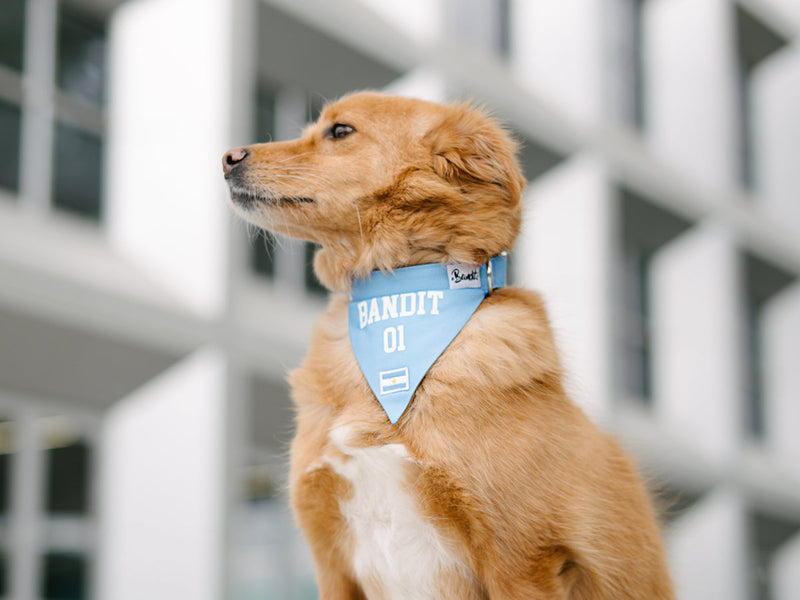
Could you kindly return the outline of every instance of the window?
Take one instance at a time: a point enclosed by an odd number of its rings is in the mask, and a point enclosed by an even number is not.
[[[0,418],[0,598],[6,598],[22,590],[37,589],[35,597],[44,600],[87,600],[91,595],[91,572],[96,544],[96,532],[92,502],[92,492],[94,465],[91,436],[99,424],[92,416],[69,416],[54,414],[33,399],[3,404],[5,419]],[[37,535],[20,545],[8,534],[9,522],[29,524]],[[38,466],[12,476],[12,460],[19,460],[20,464]],[[19,488],[14,487],[17,482],[23,482]]]
[[[672,523],[690,511],[694,505],[702,499],[705,491],[691,490],[681,486],[677,486],[670,483],[659,485],[654,496],[658,512],[666,522],[667,528]]]
[[[88,12],[91,4],[69,0],[30,4],[24,0],[6,0],[0,13],[0,145],[0,190],[7,190],[40,208],[54,208],[94,220],[101,217],[102,162],[104,119],[104,91],[106,83],[106,35],[103,20],[96,11]],[[26,17],[31,19],[27,29],[51,33],[51,39],[37,39],[27,47],[34,59],[22,61]],[[31,125],[24,141],[30,145],[25,156],[37,156],[37,165],[21,164],[22,114]],[[54,72],[42,67],[54,62]],[[35,10],[26,11],[26,6],[35,6]],[[50,176],[42,180],[41,172]]]
[[[5,188],[14,192],[18,192],[19,182],[20,131],[21,123],[21,113],[18,107],[0,100],[0,188]]]
[[[43,586],[42,595],[45,600],[84,600],[89,598],[87,585],[88,567],[85,557],[79,554],[59,552],[46,553],[43,562]]]
[[[792,275],[777,268],[750,254],[745,254],[743,261],[743,280],[745,339],[745,381],[746,421],[747,431],[751,437],[757,440],[763,439],[767,433],[766,428],[764,386],[764,358],[762,350],[762,339],[761,326],[763,311],[770,300],[785,287],[791,284],[794,279]]]
[[[58,10],[56,56],[56,84],[61,93],[57,98],[54,128],[51,200],[54,207],[76,215],[96,220],[101,217],[103,108],[106,82],[105,65],[106,42],[103,23],[92,15],[76,10],[72,5],[61,2]]]
[[[232,557],[234,591],[232,598],[317,598],[310,555],[302,549],[299,531],[293,526],[285,500],[286,480],[288,472],[286,445],[293,436],[294,412],[285,383],[253,376],[250,380],[244,462],[241,477],[241,495],[233,531],[236,540]]]
[[[8,557],[10,548],[6,546],[9,535],[8,527],[11,504],[11,494],[12,460],[14,448],[13,431],[13,422],[0,418],[0,599],[9,595],[8,582]]]
[[[59,88],[69,94],[80,98],[100,107],[103,103],[105,82],[105,31],[102,23],[81,12],[76,11],[66,4],[61,3],[58,18],[56,81]]]
[[[617,0],[609,6],[615,11],[609,21],[609,45],[613,60],[610,64],[610,75],[613,80],[610,86],[613,97],[611,101],[612,107],[620,120],[638,130],[643,130],[645,126],[645,81],[644,48],[645,44],[644,13],[646,9],[646,0]]]
[[[306,242],[304,245],[305,260],[304,277],[304,283],[306,290],[311,293],[323,295],[327,293],[327,289],[318,280],[313,268],[313,263],[314,255],[319,246],[316,244]]]
[[[101,210],[101,185],[102,139],[95,134],[64,123],[57,123],[55,127],[53,184],[52,195],[53,206],[86,217],[99,218]]]
[[[260,142],[278,140],[291,136],[281,134],[281,130],[286,131],[285,123],[294,121],[297,125],[296,130],[292,135],[299,135],[303,124],[317,119],[324,105],[324,99],[321,94],[301,92],[291,89],[289,93],[284,94],[279,86],[263,84],[257,87],[255,101],[253,138]],[[262,230],[258,234],[251,253],[251,266],[257,274],[272,279],[279,277],[292,280],[291,270],[302,269],[302,288],[313,294],[323,294],[327,291],[318,281],[313,271],[313,255],[318,246],[310,242],[304,242],[299,246],[293,240],[278,244],[274,234],[270,231]]]
[[[619,266],[620,320],[617,333],[620,347],[618,369],[621,392],[650,406],[653,401],[653,375],[650,286],[652,258],[661,248],[691,226],[688,222],[660,208],[629,190],[623,189],[621,193],[621,248]]]
[[[749,517],[750,552],[751,570],[753,576],[751,596],[756,600],[773,600],[774,596],[770,579],[770,568],[772,559],[781,546],[800,531],[800,523],[790,521],[771,515],[760,513],[752,513]]]
[[[13,424],[10,420],[0,419],[0,528],[4,525],[9,512],[11,501],[11,466],[14,448],[13,431]]]
[[[738,46],[738,87],[739,171],[742,184],[750,189],[757,185],[756,163],[754,153],[753,88],[754,75],[762,62],[786,45],[787,41],[771,29],[755,16],[740,6],[736,6],[736,30]]]
[[[645,73],[643,57],[644,45],[644,29],[643,16],[644,0],[625,0],[629,4],[630,50],[631,54],[630,63],[631,77],[629,95],[629,118],[632,124],[639,130],[644,129],[645,123],[645,114],[644,95]]]
[[[7,67],[16,71],[22,71],[23,58],[25,19],[25,0],[4,0],[2,12],[0,16],[0,65]]]
[[[89,498],[90,448],[81,440],[72,440],[65,442],[59,440],[54,443],[65,443],[64,446],[47,449],[47,468],[46,509],[48,513],[57,514],[69,514],[82,515],[88,512]]]

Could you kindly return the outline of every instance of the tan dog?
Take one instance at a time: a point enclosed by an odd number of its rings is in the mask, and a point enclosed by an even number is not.
[[[559,361],[543,304],[537,294],[518,288],[500,288],[488,296],[428,372],[399,421],[391,424],[361,372],[348,337],[348,293],[354,278],[411,265],[454,262],[477,265],[511,248],[520,226],[523,179],[515,157],[516,145],[496,123],[478,110],[462,105],[447,106],[373,93],[357,93],[330,105],[297,141],[253,145],[229,151],[222,160],[234,207],[246,220],[273,231],[320,243],[314,266],[319,279],[333,292],[328,309],[316,325],[308,357],[290,377],[297,411],[297,433],[291,450],[291,504],[315,558],[321,599],[482,599],[486,598],[648,600],[674,598],[655,518],[647,495],[628,458],[610,438],[600,433],[565,395]]]

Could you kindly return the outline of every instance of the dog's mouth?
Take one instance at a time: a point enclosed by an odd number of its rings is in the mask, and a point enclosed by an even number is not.
[[[237,182],[229,181],[229,185],[231,200],[240,208],[244,210],[251,210],[261,205],[271,206],[282,205],[298,205],[315,202],[313,198],[306,196],[299,196],[278,194],[270,193],[247,186],[241,184]]]

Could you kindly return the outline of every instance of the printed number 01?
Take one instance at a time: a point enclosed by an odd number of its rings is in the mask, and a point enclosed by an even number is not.
[[[385,353],[392,353],[396,351],[403,351],[407,349],[404,343],[404,325],[399,325],[396,327],[387,327],[384,331],[383,340]]]

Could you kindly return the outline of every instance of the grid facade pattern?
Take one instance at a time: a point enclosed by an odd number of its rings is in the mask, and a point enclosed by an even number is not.
[[[800,10],[792,0],[452,0],[295,2],[291,0],[7,0],[0,28],[0,598],[316,598],[310,559],[285,507],[285,457],[293,420],[283,372],[299,361],[324,298],[309,268],[314,247],[247,230],[229,215],[217,160],[226,147],[294,136],[328,99],[355,89],[376,88],[443,101],[469,98],[489,105],[523,143],[522,162],[528,179],[526,224],[511,260],[514,281],[541,291],[548,303],[575,400],[635,454],[663,505],[667,548],[681,599],[792,600],[800,589],[800,448],[796,432],[800,386],[800,178],[795,169],[800,150]]]

